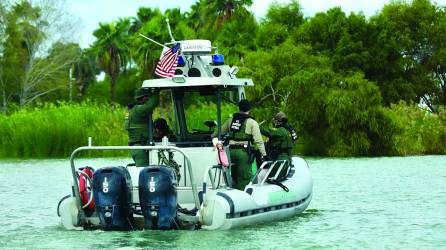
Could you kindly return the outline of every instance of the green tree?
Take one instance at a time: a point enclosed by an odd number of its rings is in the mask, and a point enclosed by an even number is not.
[[[441,34],[446,34],[446,10],[443,8],[439,14],[440,16],[438,24],[433,31],[434,36],[432,40],[432,44],[433,50],[432,56],[427,64],[432,73],[432,78],[434,82],[434,90],[430,93],[426,94],[423,98],[431,101],[432,109],[438,112],[439,108],[432,106],[436,104],[445,107],[446,107],[446,37]]]
[[[214,43],[219,47],[219,52],[224,54],[226,59],[226,63],[231,64],[237,64],[244,56],[247,52],[252,51],[256,49],[255,39],[258,26],[254,16],[250,13],[245,15],[235,14],[232,17],[230,21],[227,21],[219,33]]]
[[[443,38],[441,25],[441,20],[444,10],[428,0],[415,0],[410,3],[400,2],[393,2],[385,6],[381,12],[370,20],[375,30],[376,43],[371,50],[372,60],[370,71],[366,72],[367,77],[377,81],[380,86],[386,104],[396,103],[400,100],[419,102],[423,100],[433,111],[435,103],[439,103],[438,93],[441,88],[441,78],[436,77],[442,74],[436,74],[439,63],[437,55],[441,55],[442,46],[440,42]]]
[[[79,60],[74,63],[73,70],[73,77],[75,78],[77,89],[77,100],[81,100],[85,94],[89,85],[96,82],[96,76],[100,71],[96,62],[94,52],[90,48],[78,50],[79,56]]]
[[[366,80],[359,73],[348,77],[338,77],[334,79],[335,82],[325,98],[325,116],[328,127],[325,134],[329,141],[328,150],[328,155],[339,156],[348,156],[365,155],[388,154],[391,148],[390,141],[387,134],[391,128],[390,121],[385,119],[381,109],[381,103],[382,99],[378,87],[373,83]]]
[[[94,31],[93,34],[97,40],[93,43],[93,48],[98,58],[100,67],[110,78],[110,100],[113,102],[115,98],[115,90],[117,79],[122,71],[125,70],[127,65],[130,61],[129,37],[128,34],[130,27],[130,19],[120,19],[116,22],[106,23],[99,23],[99,28]]]
[[[252,5],[252,0],[201,0],[192,6],[192,11],[190,17],[197,20],[190,21],[198,34],[199,37],[203,39],[208,39],[214,41],[225,24],[231,20],[233,16],[238,15],[248,16],[249,20],[250,13],[246,8]]]
[[[246,7],[248,7],[252,5],[252,0],[207,0],[206,3],[207,7],[211,9],[216,12],[217,16],[217,22],[219,26],[226,21],[230,20],[234,13],[238,11],[246,12]]]
[[[249,98],[258,108],[254,109],[253,111],[257,119],[262,119],[269,120],[276,111],[283,110],[294,110],[291,121],[293,125],[295,125],[302,131],[306,129],[306,123],[311,128],[313,124],[317,124],[317,115],[315,118],[301,119],[294,104],[300,102],[317,102],[318,98],[316,93],[320,90],[323,96],[324,90],[318,86],[324,86],[324,82],[316,80],[315,72],[320,72],[328,78],[333,74],[330,69],[330,65],[328,59],[324,57],[311,55],[311,47],[302,45],[296,46],[293,41],[289,40],[271,50],[251,52],[247,54],[244,66],[240,72],[242,76],[251,77],[255,83],[254,87],[247,88]],[[317,106],[306,103],[301,107],[307,107],[306,114],[310,115],[314,115],[319,112],[313,111],[308,112],[308,109]],[[295,81],[308,85],[309,89],[302,89],[300,84]]]
[[[205,26],[206,21],[205,16],[202,11],[205,10],[205,1],[207,0],[198,0],[191,6],[191,10],[187,13],[186,14],[185,12],[186,16],[187,25],[192,28],[195,32],[198,32],[198,30]]]
[[[269,7],[265,18],[261,22],[257,36],[257,43],[260,47],[265,48],[271,48],[280,44],[284,42],[290,35],[290,33],[294,33],[296,29],[298,29],[305,21],[302,9],[298,2],[293,0],[288,4],[280,4],[276,2],[272,3]]]
[[[6,34],[5,29],[6,31],[6,14],[7,12],[6,7],[6,3],[2,2],[0,4],[0,63],[4,61],[3,56],[4,58],[4,47]],[[7,100],[6,85],[5,80],[3,74],[3,67],[0,67],[0,89],[1,93],[0,94],[2,99],[0,112],[6,112]]]
[[[56,91],[67,87],[68,66],[76,59],[71,50],[57,49],[61,44],[72,46],[51,31],[50,26],[57,26],[64,22],[58,15],[62,10],[56,9],[57,6],[49,7],[50,1],[45,5],[33,6],[29,1],[21,1],[4,10],[4,28],[5,38],[0,46],[2,49],[0,83],[0,87],[2,88],[3,110],[11,103],[16,103],[22,107]],[[69,26],[66,26],[67,30],[71,30]],[[62,75],[61,71],[66,71]]]

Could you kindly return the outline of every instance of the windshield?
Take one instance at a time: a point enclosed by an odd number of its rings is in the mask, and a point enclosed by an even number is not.
[[[199,146],[210,145],[212,133],[218,129],[217,89],[213,87],[207,87],[205,88],[189,88],[165,89],[160,92],[160,101],[159,105],[153,114],[154,142],[160,142],[163,136],[167,136],[169,141],[181,146]],[[223,124],[234,113],[238,111],[238,88],[224,88],[219,90],[221,98],[221,123]]]
[[[184,96],[184,106],[186,121],[186,126],[188,134],[210,134],[214,132],[217,128],[217,123],[218,119],[217,112],[217,96],[211,95],[202,95],[197,92],[187,92]],[[237,107],[232,103],[228,101],[232,100],[228,98],[222,98],[221,105],[221,118],[223,122],[235,112],[237,111]],[[222,92],[224,93],[226,97],[230,92]]]
[[[178,136],[181,142],[202,142],[206,144],[211,143],[211,134],[218,129],[218,112],[217,105],[218,101],[216,88],[196,88],[192,89],[183,89],[174,93],[175,110],[177,111]],[[238,110],[236,103],[238,103],[238,88],[226,88],[220,90],[221,102],[221,122],[223,123],[232,114]]]

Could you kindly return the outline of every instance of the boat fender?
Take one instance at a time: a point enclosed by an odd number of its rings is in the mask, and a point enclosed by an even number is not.
[[[273,179],[269,178],[265,181],[270,184],[277,185],[282,188],[285,192],[289,192],[289,188],[287,187],[283,184],[277,180],[275,179]]]
[[[217,150],[217,154],[218,154],[217,160],[218,164],[223,166],[224,168],[228,168],[230,166],[228,158],[226,153],[221,142],[218,142],[216,146]]]
[[[88,183],[87,178],[79,173],[79,189],[80,199],[83,205],[87,204],[89,200],[91,192],[92,184],[93,183]],[[91,167],[87,166],[83,168],[78,169],[88,175],[91,180],[93,179],[94,169]],[[88,207],[85,208],[87,215],[93,212],[95,208],[94,200],[92,200]]]

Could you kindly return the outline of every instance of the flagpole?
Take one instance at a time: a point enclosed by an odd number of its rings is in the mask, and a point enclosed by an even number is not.
[[[166,47],[166,46],[148,37],[143,35],[140,33],[139,34],[139,35],[156,44],[164,48]]]

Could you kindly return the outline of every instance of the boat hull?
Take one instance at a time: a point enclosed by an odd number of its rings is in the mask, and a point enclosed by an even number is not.
[[[282,186],[266,182],[262,183],[256,183],[255,179],[247,185],[244,191],[230,188],[223,184],[218,188],[212,188],[212,185],[202,185],[202,188],[197,190],[202,198],[199,210],[196,214],[188,217],[190,222],[194,223],[205,230],[222,230],[286,219],[303,212],[311,202],[313,182],[307,162],[299,157],[292,157],[293,166],[287,178],[281,182]],[[61,223],[66,229],[75,230],[93,228],[100,228],[100,222],[96,213],[90,216],[86,217],[82,209],[77,206],[77,200],[71,196],[62,200],[58,209],[61,217]],[[190,209],[195,208],[192,188],[187,186],[178,187],[178,200],[180,207]],[[136,207],[140,206],[138,189],[139,185],[137,180],[139,173],[143,168],[127,167],[133,184],[132,188],[133,198],[132,202]],[[134,216],[135,222],[134,229],[143,228],[145,218],[135,212]],[[196,228],[187,223],[187,228]],[[202,174],[206,176],[203,170]]]
[[[293,167],[292,172],[287,179],[281,182],[289,191],[278,185],[268,183],[258,184],[250,183],[243,191],[232,189],[207,190],[205,201],[202,206],[201,221],[204,229],[214,230],[217,229],[226,229],[279,220],[291,217],[304,211],[308,206],[312,198],[312,190],[313,182],[306,162],[301,158],[297,157],[293,157]]]

